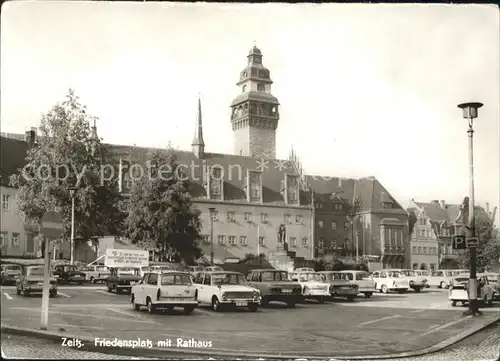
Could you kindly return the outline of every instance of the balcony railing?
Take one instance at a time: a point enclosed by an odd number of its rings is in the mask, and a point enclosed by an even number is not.
[[[385,246],[383,250],[383,254],[388,255],[403,255],[405,251],[404,248],[405,247],[397,246]]]

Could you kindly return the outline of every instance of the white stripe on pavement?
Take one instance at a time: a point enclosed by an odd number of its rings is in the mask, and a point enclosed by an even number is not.
[[[419,335],[419,337],[422,337],[432,333],[448,327],[463,321],[464,320],[469,319],[473,316],[466,316],[468,317],[458,319],[445,324],[440,326],[436,328],[434,328],[424,333]]]
[[[82,328],[93,329],[104,330],[107,328],[95,326],[84,326],[78,325],[60,324],[53,324],[53,326],[65,327],[74,328]]]
[[[358,325],[358,326],[362,326],[378,322],[394,318],[401,317],[401,315],[391,315],[393,316],[389,316],[383,317],[379,319],[374,320],[365,322]]]
[[[420,313],[428,310],[426,309],[420,309],[418,310],[412,311],[409,313]]]
[[[119,314],[129,316],[138,319],[142,319],[142,317],[138,315],[136,315],[130,312],[119,310],[120,309],[110,308],[108,306],[107,310],[109,310],[115,312]]]
[[[3,293],[8,300],[12,300],[13,299],[9,294],[4,292],[5,293]]]
[[[58,292],[58,295],[61,295],[67,298],[71,298],[72,297],[64,293],[60,292]]]

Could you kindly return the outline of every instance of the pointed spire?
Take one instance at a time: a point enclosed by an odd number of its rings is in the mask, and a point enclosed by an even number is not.
[[[201,99],[199,93],[198,98],[198,105],[197,116],[196,120],[195,131],[193,139],[192,144],[193,151],[197,157],[203,156],[205,144],[203,139],[202,116]]]

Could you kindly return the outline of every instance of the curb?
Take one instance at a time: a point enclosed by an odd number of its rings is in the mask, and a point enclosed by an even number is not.
[[[69,334],[43,330],[29,329],[14,326],[2,325],[0,333],[29,336],[50,340],[60,344],[62,338],[72,339],[72,338],[81,340],[84,346],[73,349],[84,351],[108,354],[130,356],[136,356],[156,358],[163,358],[170,357],[174,359],[183,358],[208,358],[219,357],[235,359],[235,358],[242,359],[246,358],[255,359],[268,359],[279,360],[302,359],[314,358],[315,359],[327,359],[331,361],[339,360],[383,360],[399,358],[415,357],[438,352],[500,321],[500,312],[496,317],[484,323],[465,330],[437,344],[418,351],[412,351],[393,354],[380,355],[340,356],[333,357],[323,353],[323,355],[317,354],[301,355],[287,354],[281,353],[277,354],[267,353],[247,353],[241,356],[241,351],[234,350],[206,349],[202,351],[189,349],[184,350],[179,348],[162,348],[158,347],[148,348],[114,347],[103,347],[94,345],[94,339]]]

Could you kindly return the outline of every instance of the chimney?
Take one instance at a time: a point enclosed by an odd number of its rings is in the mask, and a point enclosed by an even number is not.
[[[431,204],[434,204],[439,205],[439,203],[440,205],[439,200],[433,200],[432,199]]]
[[[442,209],[446,209],[446,204],[445,200],[440,200],[440,205]]]

